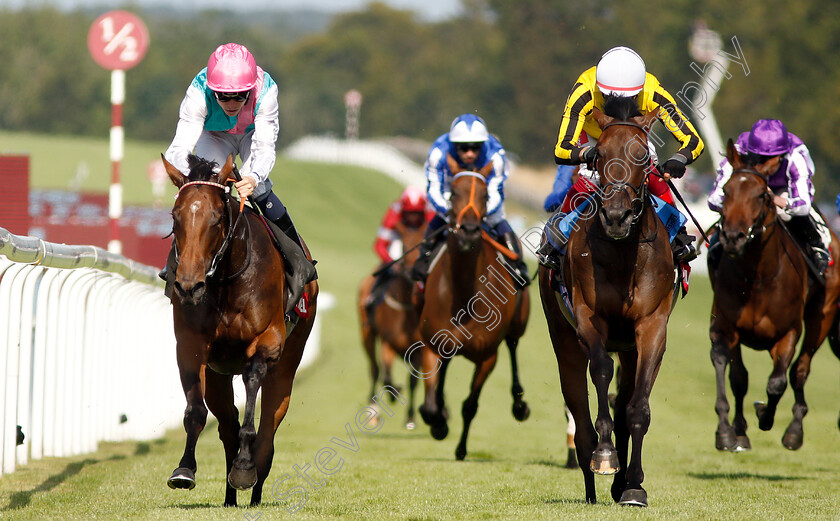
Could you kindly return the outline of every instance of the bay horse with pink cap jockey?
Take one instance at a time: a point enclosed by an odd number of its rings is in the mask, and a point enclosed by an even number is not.
[[[270,74],[257,65],[253,56],[245,46],[233,42],[218,47],[210,56],[206,67],[197,74],[188,87],[180,107],[179,120],[173,140],[163,156],[185,175],[189,172],[188,157],[192,153],[219,166],[230,156],[241,159],[239,170],[242,179],[236,180],[235,186],[241,198],[251,197],[267,220],[275,226],[274,234],[283,233],[290,239],[289,246],[281,250],[292,275],[290,283],[292,294],[287,314],[298,301],[306,284],[317,277],[313,263],[303,254],[301,240],[287,209],[272,190],[273,183],[269,177],[275,164],[276,156],[275,147],[279,129],[278,87]],[[166,294],[170,295],[177,264],[174,247],[160,276],[167,282]]]
[[[172,489],[193,489],[196,485],[196,442],[206,423],[208,410],[217,418],[219,435],[224,447],[226,465],[225,506],[237,505],[237,491],[252,488],[251,505],[260,505],[264,483],[270,471],[274,452],[274,436],[289,407],[293,381],[315,318],[318,285],[314,280],[306,284],[302,298],[294,309],[296,319],[290,319],[286,312],[289,300],[295,298],[287,289],[286,265],[263,219],[230,195],[228,183],[233,173],[233,155],[219,168],[215,164],[190,154],[188,158],[189,176],[163,158],[167,173],[179,192],[172,210],[175,251],[179,261],[173,282],[172,302],[177,364],[187,404],[184,414],[186,442],[183,456],[167,482]],[[234,400],[233,375],[242,375],[246,398],[242,425]],[[257,391],[261,391],[259,429],[256,424]]]
[[[754,403],[760,430],[771,430],[778,404],[788,384],[788,374],[794,393],[793,417],[782,437],[782,445],[794,451],[803,445],[803,419],[808,410],[803,389],[814,354],[828,335],[833,351],[840,357],[840,342],[838,338],[838,299],[840,295],[840,274],[836,263],[829,263],[829,253],[840,251],[838,239],[824,224],[821,216],[812,205],[813,187],[810,180],[814,167],[805,145],[778,120],[758,120],[749,133],[741,134],[738,144],[728,143],[726,160],[721,164],[715,187],[708,200],[709,206],[721,214],[709,251],[708,264],[714,295],[710,327],[711,357],[715,370],[717,385],[715,409],[719,417],[715,443],[717,449],[737,452],[751,449],[744,412],[744,399],[748,386],[748,373],[741,354],[741,345],[768,352],[774,365],[766,387],[767,401]],[[730,424],[725,379],[727,365],[735,406],[734,418]],[[819,252],[821,259],[810,258],[798,241]],[[800,337],[802,341],[799,355],[793,360]]]

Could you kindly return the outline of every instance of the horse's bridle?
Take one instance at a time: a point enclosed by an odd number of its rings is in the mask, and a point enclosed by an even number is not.
[[[633,192],[633,197],[630,204],[633,208],[633,220],[634,224],[640,217],[644,209],[644,204],[647,197],[648,189],[647,182],[650,171],[650,168],[645,169],[645,175],[638,187],[624,181],[618,182],[611,182],[603,184],[603,177],[598,169],[597,164],[600,158],[596,158],[593,164],[594,169],[599,172],[599,183],[601,186],[600,194],[602,198],[606,196],[609,188],[610,193],[614,189],[620,191],[629,186]],[[631,121],[618,121],[614,120],[603,127],[602,132],[612,126],[630,126],[639,129],[644,133],[646,147],[647,143],[648,129],[638,124]],[[617,161],[615,159],[610,161]],[[605,168],[609,163],[608,161]]]
[[[749,228],[746,235],[746,241],[749,242],[766,231],[767,225],[765,224],[768,208],[772,204],[767,204],[767,200],[771,198],[771,193],[766,176],[751,168],[740,168],[733,171],[731,175],[742,173],[750,174],[759,178],[765,183],[766,189],[764,193],[764,202],[761,211],[753,223]],[[724,222],[724,217],[722,213],[717,226],[722,229]]]
[[[474,178],[471,185],[469,203],[463,208],[461,210],[456,217],[455,224],[451,229],[452,232],[456,232],[461,229],[462,224],[461,223],[462,219],[468,210],[472,209],[472,210],[481,221],[482,217],[481,213],[475,205],[475,201],[476,179],[479,179],[486,184],[486,178],[479,173],[468,171],[457,173],[453,178],[453,181],[458,178],[464,176],[471,176]]]
[[[215,276],[217,270],[220,262],[229,247],[231,243],[240,219],[244,212],[240,212],[234,221],[230,206],[233,199],[230,195],[230,187],[222,184],[209,181],[190,181],[180,187],[177,197],[186,187],[194,185],[202,185],[215,187],[223,190],[224,205],[227,218],[227,226],[226,233],[221,245],[211,260],[210,266],[204,276],[209,279]],[[251,253],[250,248],[247,248],[247,259],[243,266],[233,274],[226,277],[225,279],[231,279],[237,277],[247,268],[250,263],[250,257]],[[177,264],[180,256],[177,245],[177,241],[175,241],[175,259]],[[247,233],[250,233],[250,224],[246,218]]]

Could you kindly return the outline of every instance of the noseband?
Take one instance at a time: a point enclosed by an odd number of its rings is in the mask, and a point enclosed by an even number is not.
[[[453,181],[459,177],[468,176],[473,177],[470,190],[469,203],[463,208],[462,208],[456,217],[455,227],[451,231],[456,232],[461,229],[462,224],[462,220],[468,210],[472,209],[472,210],[481,221],[482,216],[478,208],[475,203],[476,179],[479,179],[486,184],[486,178],[481,174],[474,172],[462,172],[457,174],[453,177]]]
[[[633,208],[633,220],[634,224],[640,217],[644,209],[644,204],[648,192],[647,181],[650,169],[646,169],[644,178],[638,187],[624,181],[614,181],[604,184],[603,179],[603,175],[599,175],[599,181],[602,189],[600,194],[602,199],[608,196],[608,192],[621,191],[626,187],[630,187],[633,193],[631,204]],[[645,137],[645,147],[647,147],[647,142],[648,130],[644,127],[631,121],[613,121],[604,126],[603,131],[612,126],[629,126],[634,127],[642,131]],[[602,174],[598,167],[598,160],[601,158],[596,158],[594,165],[596,171]],[[607,166],[612,162],[616,161],[625,162],[616,158],[609,161],[603,166]]]
[[[763,195],[764,201],[761,211],[747,232],[746,237],[747,242],[751,241],[766,231],[767,227],[765,223],[768,207],[772,205],[771,192],[765,176],[751,168],[740,168],[733,171],[732,175],[743,173],[752,175],[758,177],[765,185],[766,190]],[[724,224],[724,217],[722,214],[718,225],[721,230]],[[769,199],[771,204],[767,204]]]
[[[177,198],[186,187],[193,185],[203,185],[215,187],[223,190],[224,205],[227,218],[227,224],[226,233],[221,245],[211,260],[210,266],[204,276],[209,279],[215,276],[219,264],[231,243],[237,226],[244,212],[240,212],[237,216],[235,221],[233,220],[232,213],[230,206],[232,198],[230,196],[230,187],[218,183],[207,181],[190,181],[181,186],[176,197]],[[229,279],[234,278],[243,272],[250,262],[250,247],[248,250],[248,257],[243,267],[238,270],[235,274],[227,277]],[[175,248],[176,266],[180,256],[176,240]],[[250,231],[250,226],[248,223],[248,228]]]

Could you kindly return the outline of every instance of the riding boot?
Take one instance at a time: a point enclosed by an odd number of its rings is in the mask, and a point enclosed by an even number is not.
[[[393,268],[388,268],[375,277],[374,281],[364,305],[369,311],[383,299],[385,295],[385,291],[388,286],[388,282],[391,280],[393,273]]]
[[[709,245],[707,249],[707,264],[710,272],[716,271],[723,253],[723,247],[719,237],[719,232],[714,232],[709,239]]]
[[[546,238],[543,243],[535,252],[538,257],[538,263],[552,270],[555,278],[561,286],[565,285],[563,265],[566,252],[566,247],[567,239],[561,234],[557,234],[556,237],[560,243],[560,248],[557,248]]]
[[[280,251],[289,273],[288,281],[291,295],[286,307],[286,314],[289,316],[303,294],[306,284],[317,279],[317,272],[314,265],[314,261],[307,259],[298,234],[287,211],[280,218],[272,222],[284,233],[276,238],[280,243]]]
[[[691,243],[696,240],[696,236],[688,235],[685,226],[682,226],[671,243],[671,246],[675,264],[687,263],[695,259],[698,255],[695,246]]]
[[[827,250],[817,227],[818,225],[810,215],[800,219],[801,228],[810,249],[812,260],[820,275],[824,276],[830,260],[830,254]]]
[[[514,261],[515,265],[514,267],[518,274],[518,277],[514,277],[520,289],[530,285],[531,279],[528,267],[524,260],[519,241],[514,231],[504,232],[503,239],[505,244],[517,257]]]
[[[437,231],[440,229],[429,231],[427,228],[426,237],[421,241],[418,257],[413,266],[410,274],[412,279],[417,282],[424,284],[428,275],[428,271],[430,267],[432,254],[438,244],[443,240],[444,234]]]

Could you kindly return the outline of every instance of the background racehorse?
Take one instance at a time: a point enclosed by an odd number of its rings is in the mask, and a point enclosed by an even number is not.
[[[450,230],[444,247],[432,262],[426,283],[420,323],[422,345],[425,399],[420,411],[434,438],[440,440],[448,435],[447,414],[444,398],[445,372],[452,357],[457,354],[463,355],[476,365],[469,395],[462,404],[463,431],[455,453],[457,460],[466,458],[468,432],[478,407],[478,399],[484,383],[496,364],[499,344],[505,339],[511,355],[512,373],[513,416],[523,422],[530,414],[519,379],[515,348],[526,327],[529,313],[528,288],[518,290],[514,276],[515,270],[489,240],[482,228],[482,221],[486,215],[487,186],[483,175],[473,172],[463,172],[455,175],[451,185]]]
[[[179,371],[187,402],[184,419],[187,436],[184,456],[168,481],[169,487],[191,489],[195,486],[195,449],[198,436],[205,426],[208,409],[216,416],[226,456],[227,472],[225,506],[237,505],[236,489],[243,490],[253,487],[251,505],[260,504],[263,485],[271,467],[274,450],[273,437],[288,408],[293,380],[315,317],[318,286],[314,281],[307,285],[308,307],[290,334],[284,313],[287,294],[283,260],[261,219],[249,210],[242,212],[225,187],[233,168],[232,155],[217,175],[213,171],[215,164],[191,155],[189,179],[164,159],[167,173],[179,191],[172,213],[176,249],[179,260],[172,299]],[[241,373],[246,390],[245,414],[241,428],[233,394],[232,376]],[[259,432],[255,426],[255,406],[257,391],[262,390]]]
[[[563,395],[575,422],[575,445],[584,479],[586,501],[597,502],[593,474],[616,474],[610,491],[614,500],[626,505],[647,506],[647,495],[643,487],[642,442],[650,424],[649,397],[665,351],[667,326],[675,295],[675,273],[668,232],[652,208],[646,186],[649,164],[647,132],[657,113],[641,116],[633,98],[620,98],[606,103],[605,114],[595,108],[593,115],[603,131],[597,143],[599,157],[595,165],[600,176],[600,190],[570,235],[564,268],[575,326],[565,318],[560,306],[566,305],[552,287],[552,273],[544,267],[540,270],[541,298],[558,364]],[[608,352],[617,352],[620,367],[615,405],[615,423],[611,417],[608,393],[614,365]],[[586,375],[587,365],[597,393],[597,419],[594,428],[590,415]],[[632,450],[628,467],[628,446],[632,437]],[[610,438],[615,429],[615,446]]]
[[[420,252],[416,247],[422,241],[426,227],[425,221],[421,227],[409,227],[399,223],[396,228],[401,240],[404,256],[392,266],[394,274],[387,283],[384,298],[371,309],[367,302],[375,278],[371,274],[362,281],[359,288],[357,304],[361,328],[362,341],[368,357],[372,384],[370,396],[376,396],[379,377],[379,367],[375,350],[377,337],[381,342],[380,353],[383,372],[383,384],[402,390],[397,386],[393,386],[391,370],[396,356],[404,357],[410,346],[420,341],[418,326],[419,317],[412,300],[413,282],[410,277],[411,270]],[[414,372],[409,371],[409,397],[406,427],[411,430],[415,428],[414,405],[414,395],[418,378]],[[413,367],[420,367],[422,363],[422,355],[419,349],[410,354]]]
[[[724,199],[719,226],[720,243],[725,253],[716,268],[709,262],[710,277],[714,293],[710,331],[712,360],[715,370],[717,386],[716,411],[719,417],[715,444],[717,449],[737,451],[750,449],[743,404],[748,385],[748,375],[740,353],[741,343],[754,349],[768,351],[773,361],[773,369],[767,384],[767,404],[756,402],[759,429],[769,430],[773,425],[777,405],[787,386],[787,372],[804,326],[805,332],[800,353],[790,369],[790,382],[794,392],[793,418],[782,438],[783,446],[794,451],[803,444],[803,418],[807,412],[803,386],[809,374],[812,357],[824,340],[836,318],[840,279],[836,262],[826,270],[824,286],[809,276],[805,260],[797,245],[779,223],[772,193],[767,186],[767,176],[777,164],[776,160],[756,165],[746,165],[729,140],[726,156],[733,168],[733,175],[724,187]],[[728,419],[729,405],[726,396],[725,371],[730,363],[730,382],[735,402],[735,414],[731,426]],[[831,250],[835,256],[840,250],[840,244],[832,231]]]

